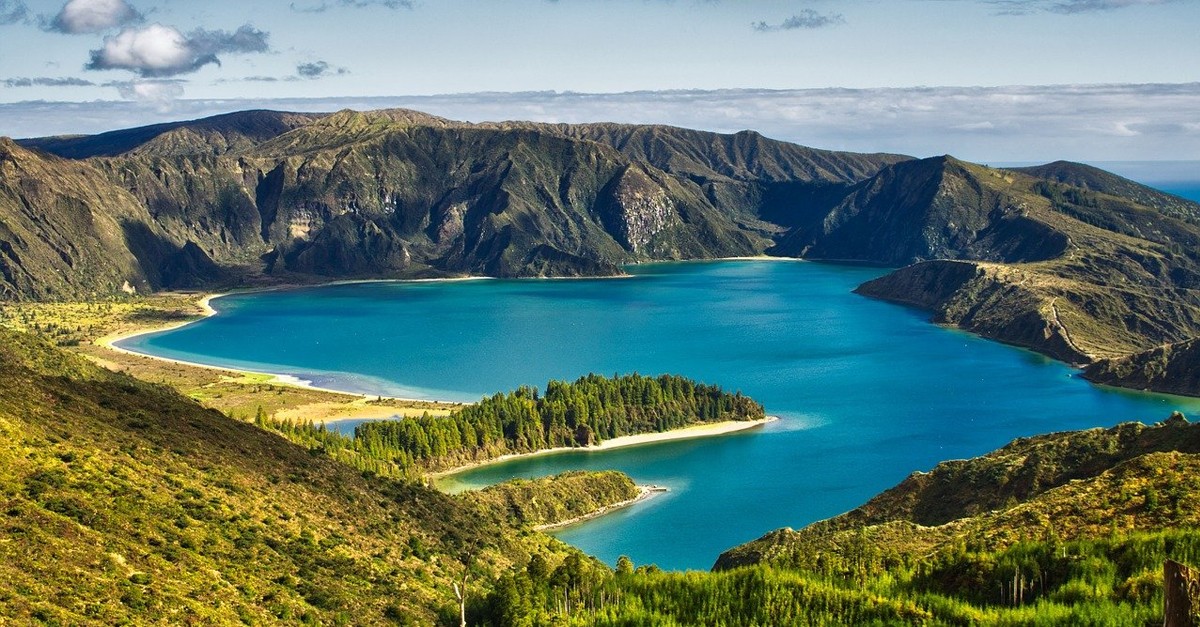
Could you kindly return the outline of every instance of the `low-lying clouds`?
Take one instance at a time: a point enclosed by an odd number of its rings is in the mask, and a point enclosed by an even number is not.
[[[762,21],[752,24],[753,29],[760,32],[771,32],[804,29],[810,30],[845,24],[844,16],[836,13],[822,14],[812,9],[805,9],[777,24],[772,24]]]
[[[208,64],[221,64],[218,55],[226,53],[261,53],[269,51],[268,34],[247,24],[234,31],[196,29],[185,36],[173,27],[155,23],[141,28],[126,28],[116,35],[105,38],[102,47],[91,52],[91,60],[85,68],[91,70],[128,70],[145,77],[163,77],[193,72]]]
[[[349,73],[346,68],[335,68],[327,62],[322,60],[312,62],[307,62],[298,64],[296,70],[297,76],[308,79],[314,79],[332,75],[343,75]]]
[[[113,83],[123,98],[141,105],[150,105],[163,114],[170,113],[173,109],[175,101],[183,95],[183,87],[178,80],[169,80],[142,81],[134,81]]]
[[[1065,159],[1085,161],[1200,160],[1200,83],[1181,84],[847,89],[678,91],[589,94],[552,92],[490,93],[413,97],[231,100],[178,100],[170,114],[154,118],[132,103],[19,103],[0,106],[0,134],[16,136],[96,132],[166,120],[191,118],[249,108],[307,111],[407,107],[454,119],[474,121],[523,120],[573,123],[603,121],[668,124],[724,132],[752,129],[771,137],[816,147],[863,152],[890,152],[921,156],[947,154],[982,162],[1047,161]],[[80,106],[89,112],[79,116]]]
[[[290,9],[300,13],[322,13],[336,7],[363,8],[377,6],[392,9],[410,9],[414,8],[413,0],[338,0],[334,2],[322,2],[318,4],[290,3]]]
[[[982,0],[988,4],[995,5],[1000,14],[1017,15],[1022,15],[1044,11],[1063,14],[1078,14],[1109,11],[1131,7],[1161,5],[1177,2],[1183,0]]]
[[[102,33],[118,27],[142,21],[143,16],[124,0],[69,0],[47,26],[51,30],[71,34]]]
[[[44,86],[61,87],[94,86],[94,82],[87,80],[74,77],[18,77],[0,80],[3,85],[10,88],[17,87],[27,87]]]

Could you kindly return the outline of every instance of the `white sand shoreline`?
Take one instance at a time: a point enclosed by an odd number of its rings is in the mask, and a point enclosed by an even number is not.
[[[232,374],[269,377],[263,384],[286,386],[369,400],[380,399],[384,400],[417,403],[426,402],[456,405],[470,404],[459,401],[408,398],[364,393],[318,386],[309,381],[294,375],[248,369],[207,364],[135,351],[118,346],[118,342],[150,334],[176,330],[218,314],[210,301],[227,296],[233,293],[218,293],[203,296],[197,303],[203,310],[202,316],[194,320],[171,323],[156,327],[109,334],[95,340],[95,344],[118,353],[157,360],[162,362]],[[389,280],[353,281],[324,284],[327,285],[372,282],[394,282]],[[330,423],[340,420],[351,420],[363,418],[363,416],[346,416],[324,421]],[[237,294],[271,291],[284,288],[266,288],[259,290],[248,290]],[[450,279],[433,279],[451,281],[474,280],[470,278],[454,278]],[[412,281],[426,281],[424,278]],[[387,419],[387,415],[377,419]],[[402,414],[398,410],[395,415]]]
[[[574,452],[599,452],[619,448],[681,440],[730,434],[755,428],[779,420],[777,416],[767,416],[761,419],[744,421],[727,421],[715,423],[702,423],[668,431],[638,434],[618,437],[587,447],[560,447],[525,453],[514,453],[472,463],[447,470],[428,474],[431,479],[445,479],[464,472],[487,466],[525,458]]]
[[[639,494],[631,499],[604,506],[592,512],[571,518],[560,522],[535,526],[534,531],[553,531],[595,519],[632,506],[667,492],[667,488],[655,485],[645,486],[638,485]]]

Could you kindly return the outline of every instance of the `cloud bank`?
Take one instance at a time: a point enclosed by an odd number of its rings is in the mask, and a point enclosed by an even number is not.
[[[1181,84],[907,88],[899,89],[851,89],[679,91],[590,94],[550,92],[494,93],[410,97],[230,100],[179,100],[170,114],[155,118],[134,103],[21,103],[0,105],[0,135],[27,136],[69,133],[91,133],[161,121],[191,118],[251,108],[305,111],[407,107],[454,119],[473,121],[526,120],[573,123],[602,121],[666,124],[724,132],[752,129],[774,138],[821,148],[867,152],[890,152],[921,156],[948,154],[984,163],[1069,159],[1081,161],[1200,160],[1200,83]]]
[[[982,0],[986,3],[997,6],[999,14],[1016,15],[1023,15],[1040,12],[1050,12],[1070,15],[1108,11],[1133,7],[1161,5],[1179,2],[1184,0]]]

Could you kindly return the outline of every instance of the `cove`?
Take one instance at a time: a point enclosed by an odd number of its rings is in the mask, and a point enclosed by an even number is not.
[[[617,513],[556,532],[560,538],[612,564],[620,554],[668,569],[709,568],[720,551],[782,526],[797,527],[850,509],[917,470],[928,470],[939,461],[983,454],[1017,437],[1138,420],[1155,423],[1177,409],[1190,413],[1200,410],[1200,400],[1098,388],[1079,378],[1074,369],[1029,352],[930,324],[926,313],[853,295],[850,290],[884,270],[793,261],[718,261],[630,266],[632,278],[618,279],[358,283],[235,295],[214,300],[218,315],[179,329],[123,341],[122,348],[183,360],[297,376],[325,387],[375,394],[467,401],[524,384],[543,386],[547,379],[573,379],[587,373],[676,373],[751,395],[782,419],[756,431],[721,437],[657,444],[593,453],[564,453],[484,467],[449,479],[453,487],[478,486],[518,476],[530,477],[579,468],[624,470],[640,483],[665,485],[671,492]]]

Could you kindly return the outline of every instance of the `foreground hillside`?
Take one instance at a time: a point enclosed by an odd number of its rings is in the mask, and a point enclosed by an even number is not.
[[[812,568],[821,562],[844,560],[867,539],[876,557],[948,553],[966,546],[978,550],[1002,550],[1024,541],[1088,540],[1120,533],[1200,528],[1200,424],[1191,424],[1181,414],[1152,427],[1132,422],[1108,429],[1058,433],[1019,439],[1001,449],[978,458],[944,462],[928,473],[918,472],[854,510],[796,531],[781,529],[720,556],[715,567],[722,570],[748,564],[767,563],[782,566]]]
[[[553,566],[570,551],[542,535],[518,535],[503,515],[420,486],[378,479],[292,444],[278,436],[204,408],[170,390],[105,371],[23,335],[0,330],[0,499],[5,513],[0,525],[0,621],[115,624],[126,622],[296,623],[431,623],[455,607],[451,582],[460,580],[466,562],[485,577],[538,552]]]
[[[390,480],[335,459],[338,450],[290,432],[304,446],[195,404],[169,389],[108,372],[25,335],[0,330],[0,498],[0,619],[23,623],[102,624],[154,622],[392,624],[458,624],[454,585],[467,581],[466,620],[478,625],[1045,624],[1143,624],[1161,620],[1161,561],[1170,558],[1194,563],[1199,559],[1200,429],[1177,416],[1155,428],[1136,425],[1024,439],[980,459],[947,463],[910,479],[855,511],[799,532],[778,532],[723,556],[719,573],[666,573],[622,559],[614,571],[530,529],[632,498],[636,492],[628,478],[613,473],[579,474],[502,486],[478,495],[448,496],[416,484]],[[537,396],[525,390],[494,399],[501,404]],[[647,386],[651,379],[628,379],[607,384]]]

